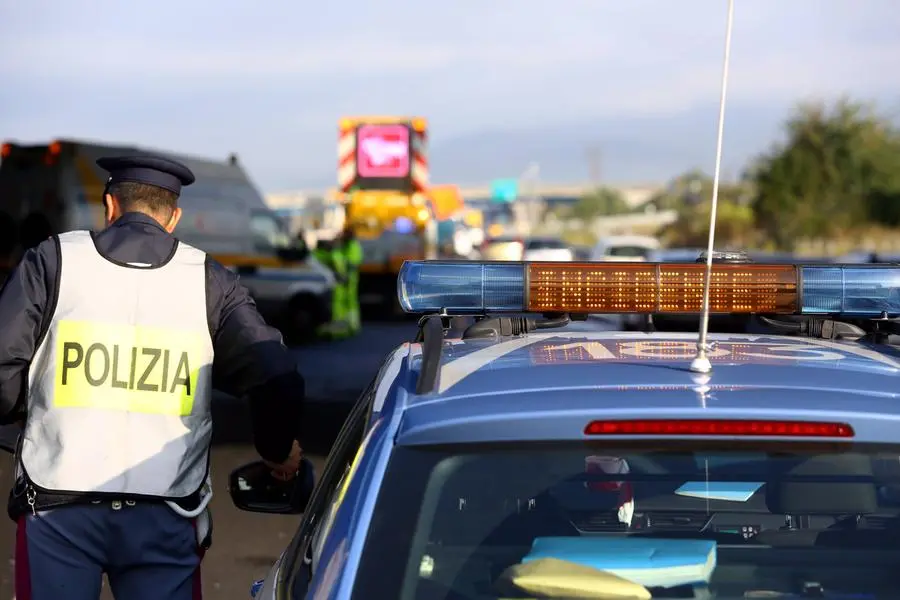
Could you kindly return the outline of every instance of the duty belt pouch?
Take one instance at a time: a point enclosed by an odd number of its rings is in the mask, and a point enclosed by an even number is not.
[[[198,547],[205,551],[211,547],[212,540],[213,522],[210,508],[206,507],[195,519],[195,528]]]

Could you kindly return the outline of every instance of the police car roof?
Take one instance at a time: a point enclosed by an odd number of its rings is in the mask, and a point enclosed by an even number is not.
[[[776,336],[744,335],[710,335],[714,348],[709,356],[713,366],[712,374],[702,376],[687,369],[696,351],[697,334],[608,332],[568,332],[564,329],[496,340],[452,340],[445,342],[436,391],[419,397],[414,391],[422,354],[421,344],[408,344],[406,384],[393,409],[404,412],[397,443],[404,444],[583,438],[584,425],[593,418],[739,418],[852,420],[859,440],[900,442],[900,389],[900,353],[893,347]]]

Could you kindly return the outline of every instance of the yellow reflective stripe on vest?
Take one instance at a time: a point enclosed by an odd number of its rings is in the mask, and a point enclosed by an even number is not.
[[[59,408],[86,408],[124,411],[172,416],[186,416],[191,415],[201,367],[205,355],[203,334],[150,327],[60,320],[56,329],[56,367],[53,405]]]

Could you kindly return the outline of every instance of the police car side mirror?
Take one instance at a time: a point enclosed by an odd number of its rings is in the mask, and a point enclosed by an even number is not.
[[[286,482],[274,478],[269,467],[261,461],[246,464],[232,471],[229,480],[229,493],[236,508],[250,512],[277,514],[302,514],[306,508],[315,486],[315,467],[307,458],[303,458],[297,476],[291,480]]]

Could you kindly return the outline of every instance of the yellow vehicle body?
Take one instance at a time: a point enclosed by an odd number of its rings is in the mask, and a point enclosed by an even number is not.
[[[418,193],[408,194],[386,191],[369,190],[354,192],[348,195],[347,208],[348,223],[363,246],[365,257],[360,273],[396,276],[405,260],[421,260],[437,257],[436,223],[425,196]],[[398,223],[404,224],[398,229]]]
[[[484,225],[484,216],[482,211],[475,209],[465,209],[463,216],[463,222],[468,226],[474,228],[483,229]]]
[[[423,117],[400,117],[370,116],[341,118],[338,127],[338,189],[346,210],[346,225],[351,228],[363,249],[363,261],[360,267],[360,304],[367,309],[374,307],[379,314],[400,312],[396,296],[396,278],[404,261],[438,258],[437,222],[428,189],[427,122]]]

